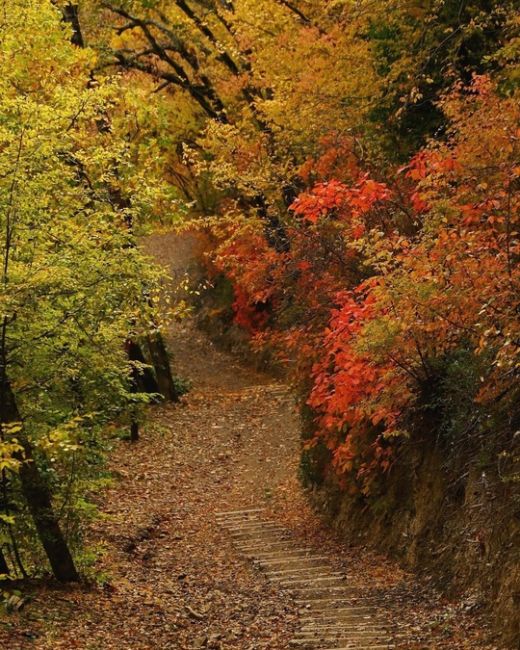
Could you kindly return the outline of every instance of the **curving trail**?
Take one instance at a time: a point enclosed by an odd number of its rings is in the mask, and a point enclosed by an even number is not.
[[[119,442],[112,456],[111,466],[118,479],[98,499],[104,518],[96,522],[91,532],[91,543],[104,545],[104,555],[97,565],[98,572],[106,572],[106,581],[95,588],[35,588],[32,605],[6,622],[0,620],[0,646],[12,650],[30,648],[61,650],[185,650],[203,648],[218,650],[282,650],[290,648],[368,650],[391,648],[418,650],[480,648],[480,630],[471,619],[427,589],[422,589],[392,563],[363,549],[346,549],[312,512],[298,482],[299,424],[295,403],[287,386],[238,362],[235,358],[218,350],[189,320],[174,326],[168,337],[176,373],[191,380],[194,386],[180,406],[155,408],[144,428],[141,441],[135,445]],[[176,275],[190,266],[197,240],[166,235],[149,238],[147,248]]]

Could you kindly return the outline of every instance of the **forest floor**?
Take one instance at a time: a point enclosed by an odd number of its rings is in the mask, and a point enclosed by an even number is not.
[[[103,578],[90,585],[63,587],[50,583],[33,586],[31,599],[21,612],[0,619],[0,647],[13,649],[156,650],[184,650],[202,648],[249,650],[284,650],[298,625],[298,612],[289,592],[277,588],[236,552],[229,534],[218,525],[215,512],[263,507],[271,518],[291,530],[297,540],[326,554],[334,566],[343,571],[348,567],[349,579],[359,588],[378,592],[385,597],[388,618],[408,632],[410,641],[397,647],[404,649],[447,650],[493,648],[485,643],[486,630],[471,610],[471,601],[450,603],[425,584],[400,570],[393,562],[364,548],[346,548],[313,512],[298,481],[299,419],[289,387],[244,365],[235,358],[219,350],[187,319],[173,327],[167,343],[174,354],[175,373],[192,381],[192,388],[179,405],[153,408],[138,443],[117,442],[110,461],[115,480],[98,499],[103,517],[97,520],[89,535],[91,544],[105,548],[96,568]],[[187,264],[191,249],[168,236],[152,238],[151,247],[158,258],[172,265],[175,274]]]

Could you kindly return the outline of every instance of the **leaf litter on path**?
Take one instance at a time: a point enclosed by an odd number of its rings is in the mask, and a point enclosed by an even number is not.
[[[219,650],[284,650],[298,626],[298,610],[289,593],[276,588],[250,564],[239,557],[227,534],[218,526],[215,512],[260,506],[301,540],[327,554],[335,566],[346,573],[361,595],[377,593],[384,603],[393,627],[406,631],[410,642],[399,646],[402,650],[491,650],[485,641],[486,631],[464,603],[452,604],[399,569],[395,563],[364,548],[346,547],[314,513],[298,481],[299,421],[294,401],[288,387],[241,364],[238,360],[219,350],[187,320],[173,327],[167,344],[174,353],[175,373],[192,381],[193,388],[180,405],[153,408],[138,444],[119,443],[110,460],[117,481],[99,498],[104,516],[89,531],[90,544],[103,543],[107,549],[97,568],[109,577],[103,586],[62,587],[45,584],[32,588],[32,601],[21,611],[0,620],[0,646],[12,650],[39,649],[66,650],[186,650],[200,648]],[[153,241],[154,254],[165,260],[171,251],[168,236]],[[176,263],[186,264],[191,250],[187,247]]]

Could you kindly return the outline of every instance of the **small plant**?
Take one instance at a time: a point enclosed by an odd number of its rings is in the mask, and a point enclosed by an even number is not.
[[[173,381],[177,395],[180,397],[186,394],[190,391],[192,387],[192,383],[190,379],[181,377],[174,374]]]

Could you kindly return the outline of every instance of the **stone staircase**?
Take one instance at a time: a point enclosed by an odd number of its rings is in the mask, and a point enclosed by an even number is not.
[[[385,619],[384,610],[376,598],[349,587],[348,576],[334,569],[328,557],[316,549],[300,545],[292,533],[280,525],[264,518],[262,508],[216,513],[217,521],[231,536],[238,551],[247,558],[273,582],[286,591],[290,592],[299,608],[300,626],[290,644],[291,648],[303,650],[387,650],[396,648],[400,635],[396,634]]]

